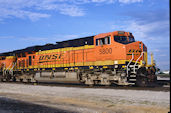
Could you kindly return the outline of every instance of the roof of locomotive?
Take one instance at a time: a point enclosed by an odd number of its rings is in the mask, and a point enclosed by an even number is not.
[[[10,56],[11,52],[6,52],[4,53],[0,53],[0,56]]]
[[[94,44],[93,37],[95,36],[90,36],[86,37],[80,38],[69,40],[58,42],[55,43],[57,44],[49,44],[41,45],[31,46],[24,49],[20,49],[16,50],[10,52],[0,53],[0,56],[12,56],[13,54],[17,54],[27,52],[32,52],[32,51],[36,52],[40,50],[42,51],[45,50],[55,49],[67,47],[77,47],[87,45],[92,45]]]
[[[93,38],[95,36],[90,36],[86,37],[80,38],[69,40],[59,42],[55,42],[58,43],[56,44],[61,46],[64,47],[76,47],[86,45],[93,45],[94,44],[93,41],[94,43]]]

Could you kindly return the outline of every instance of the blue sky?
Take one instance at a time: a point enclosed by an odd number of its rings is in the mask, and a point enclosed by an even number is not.
[[[0,0],[0,53],[10,51],[17,49],[21,49],[29,46],[46,44],[47,43],[54,43],[58,41],[94,35],[101,33],[109,32],[118,30],[122,30],[132,32],[136,40],[144,42],[148,48],[149,56],[152,51],[154,53],[154,57],[156,61],[157,66],[162,70],[168,70],[170,67],[170,35],[169,28],[170,30],[169,22],[170,24],[169,17],[170,19],[169,10],[169,0]]]

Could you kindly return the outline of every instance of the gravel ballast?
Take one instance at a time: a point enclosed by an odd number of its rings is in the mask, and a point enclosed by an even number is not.
[[[69,110],[75,112],[83,112],[87,113],[92,112],[111,112],[136,113],[137,111],[140,113],[144,113],[148,111],[150,113],[152,112],[157,113],[168,112],[170,108],[169,106],[170,104],[170,92],[157,91],[135,90],[112,89],[108,89],[86,88],[80,88],[66,87],[48,86],[30,85],[22,84],[0,83],[0,96],[2,97],[14,99],[18,100],[23,101],[31,102],[35,104],[44,105],[56,108],[61,108],[67,110]]]

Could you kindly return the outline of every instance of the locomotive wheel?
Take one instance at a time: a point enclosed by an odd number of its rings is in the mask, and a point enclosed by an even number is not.
[[[147,76],[147,72],[145,67],[140,68],[137,72],[136,85],[136,86],[145,87],[147,86],[148,82]]]
[[[11,77],[11,75],[10,74],[6,74],[5,77],[5,79],[8,83],[10,81]]]
[[[12,79],[13,82],[16,82],[16,78],[14,76]]]
[[[145,87],[147,86],[148,82],[146,77],[138,77],[136,82],[136,86]]]

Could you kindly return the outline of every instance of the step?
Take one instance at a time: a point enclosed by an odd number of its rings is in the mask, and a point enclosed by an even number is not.
[[[132,84],[136,84],[136,81],[127,81]]]
[[[136,81],[136,79],[129,79],[129,81]]]
[[[135,65],[129,65],[129,67],[133,67],[138,68],[138,65],[134,66]]]
[[[136,77],[136,75],[130,75],[130,77]]]
[[[127,83],[130,85],[135,85],[135,83]]]
[[[129,66],[131,69],[136,68],[134,69],[138,69],[137,65],[136,67],[132,66]]]

